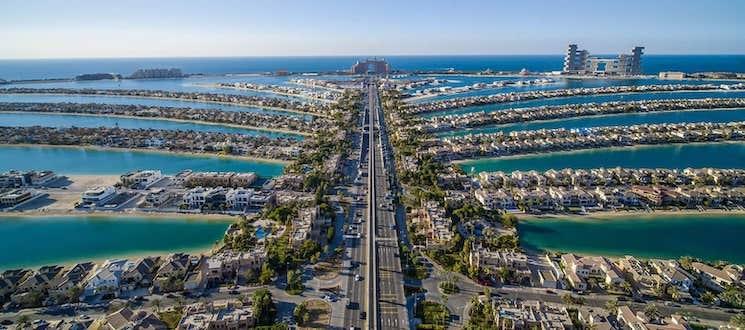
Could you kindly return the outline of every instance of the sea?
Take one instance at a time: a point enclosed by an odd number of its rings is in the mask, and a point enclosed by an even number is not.
[[[84,216],[58,217],[0,217],[0,236],[10,238],[0,242],[0,268],[23,267],[106,258],[205,249],[221,236],[228,224],[224,222],[189,221],[176,216],[172,219],[154,219],[130,216],[97,218]],[[745,261],[745,255],[738,249],[745,219],[741,216],[722,216],[704,219],[694,216],[661,218],[619,218],[613,221],[581,219],[533,220],[520,223],[521,241],[526,248],[613,255],[632,254],[643,257],[675,257],[691,255],[709,260]],[[180,68],[184,73],[205,75],[186,79],[131,80],[118,81],[19,83],[0,87],[66,88],[110,88],[213,92],[258,95],[262,93],[213,89],[209,85],[219,81],[249,81],[265,84],[284,84],[290,78],[254,75],[284,70],[295,73],[328,73],[346,71],[356,61],[367,56],[326,56],[318,57],[141,58],[0,60],[0,79],[11,81],[26,80],[67,79],[86,73],[116,73],[126,76],[140,68]],[[202,171],[252,171],[266,179],[283,173],[283,164],[239,160],[232,158],[192,156],[157,153],[40,146],[2,146],[0,150],[0,171],[49,169],[62,174],[86,174],[117,175],[137,169],[157,168],[170,175],[186,169]],[[546,170],[550,168],[639,167],[710,167],[745,168],[745,143],[711,143],[606,149],[470,161],[459,165],[471,175],[481,171]],[[550,72],[562,70],[563,55],[526,55],[504,56],[378,56],[387,59],[395,71],[481,70]],[[524,129],[690,121],[725,121],[745,119],[745,110],[676,112],[655,114],[609,116],[484,128],[484,132]],[[0,118],[6,125],[21,126],[41,125],[60,127],[96,125],[213,131],[236,131],[224,126],[177,123],[164,121],[61,116],[55,115],[3,114]],[[706,72],[714,71],[745,72],[745,55],[644,55],[643,72],[650,75],[663,71]],[[293,115],[264,109],[184,101],[68,95],[1,95],[0,102],[85,102],[193,107]],[[466,108],[426,115],[430,116],[541,105],[669,98],[744,97],[743,93],[688,92],[565,98]],[[563,80],[551,85],[519,88],[513,90],[565,88],[658,83],[654,79],[630,80]],[[461,76],[449,84],[455,86],[471,84],[479,79]],[[468,96],[496,91],[477,91]],[[348,79],[342,75],[325,79]],[[29,241],[43,243],[30,246]],[[247,134],[267,134],[252,131]]]
[[[180,68],[184,73],[195,74],[218,75],[236,73],[263,73],[284,70],[291,72],[330,72],[347,70],[358,60],[367,58],[367,56],[303,56],[299,57],[252,57],[172,58],[103,58],[81,59],[12,59],[0,60],[0,79],[15,80],[62,78],[71,78],[79,74],[104,72],[128,75],[140,68]],[[426,70],[455,70],[474,71],[490,69],[494,71],[517,71],[524,69],[535,72],[560,71],[563,64],[563,55],[444,55],[440,56],[378,56],[387,60],[393,69],[405,71]],[[661,71],[705,72],[714,71],[728,71],[745,72],[745,55],[644,55],[643,60],[643,70],[645,74],[656,74]]]

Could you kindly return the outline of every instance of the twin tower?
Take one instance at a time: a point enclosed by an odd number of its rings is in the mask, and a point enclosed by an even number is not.
[[[564,62],[563,73],[566,74],[589,75],[608,75],[625,76],[638,75],[642,74],[641,65],[641,57],[643,54],[644,47],[635,47],[631,50],[631,54],[620,54],[614,58],[595,56],[591,56],[587,50],[580,50],[576,44],[569,44]]]

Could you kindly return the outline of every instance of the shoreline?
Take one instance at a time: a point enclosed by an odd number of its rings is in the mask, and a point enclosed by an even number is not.
[[[586,118],[605,118],[618,116],[631,115],[659,114],[662,113],[681,113],[701,111],[740,111],[745,110],[742,106],[738,108],[716,108],[694,109],[670,110],[647,111],[641,112],[630,112],[614,113],[583,116],[576,116],[560,118],[526,121],[503,124],[477,126],[473,127],[451,129],[433,133],[437,139],[440,139],[450,137],[460,137],[469,135],[470,134],[457,135],[439,136],[438,134],[442,133],[464,131],[484,129],[488,129],[492,128],[497,129],[505,127],[536,123],[549,123],[570,120],[580,120]],[[498,132],[492,133],[475,133],[478,134],[493,134]],[[529,130],[517,130],[520,131],[531,131]]]
[[[642,210],[606,211],[608,210],[601,211],[589,212],[585,214],[573,214],[551,213],[536,215],[516,214],[519,220],[532,221],[550,220],[565,219],[569,218],[569,221],[595,220],[604,221],[611,221],[619,218],[640,219],[646,219],[660,217],[684,217],[699,216],[706,217],[726,215],[740,217],[745,217],[745,210],[740,210],[706,209],[702,211],[688,209],[676,210],[656,210],[649,212]]]
[[[582,153],[594,151],[616,151],[626,149],[634,149],[651,148],[665,146],[685,146],[694,145],[717,144],[745,144],[745,140],[735,141],[737,140],[722,140],[724,141],[702,142],[672,143],[654,144],[646,144],[626,146],[616,146],[597,148],[592,148],[573,150],[559,150],[551,152],[535,153],[531,153],[516,155],[489,157],[485,157],[454,160],[449,162],[455,165],[460,165],[467,164],[472,162],[508,160],[514,159],[525,158],[539,157],[552,154],[563,154]]]
[[[291,163],[293,161],[248,156],[228,155],[179,151],[168,151],[152,149],[138,148],[128,148],[108,147],[88,145],[62,145],[21,143],[17,144],[11,144],[3,142],[0,142],[0,148],[7,147],[30,147],[53,148],[59,148],[82,149],[98,151],[125,152],[132,152],[153,153],[158,154],[179,156],[184,157],[219,158],[223,158],[246,161],[249,162],[258,162],[285,166]]]
[[[148,121],[146,120],[159,121],[163,121],[198,124],[202,125],[219,126],[265,132],[276,133],[280,133],[290,135],[296,135],[305,137],[312,136],[312,133],[294,131],[283,129],[267,128],[245,125],[211,122],[196,120],[191,120],[174,118],[154,117],[143,117],[127,115],[103,114],[81,113],[57,112],[29,111],[0,111],[0,113],[15,114],[30,114],[49,115],[72,116],[104,117],[128,119]]]
[[[169,97],[148,96],[130,95],[106,94],[95,94],[73,93],[0,93],[0,95],[43,95],[66,96],[98,97],[125,98],[153,99],[160,100],[166,100],[187,102],[220,104],[246,108],[254,108],[260,110],[272,110],[278,112],[295,113],[293,114],[312,116],[329,117],[331,116],[314,113],[277,107],[243,104],[239,103],[193,99]],[[221,109],[220,109],[220,111],[226,111]],[[263,111],[259,111],[260,114]]]

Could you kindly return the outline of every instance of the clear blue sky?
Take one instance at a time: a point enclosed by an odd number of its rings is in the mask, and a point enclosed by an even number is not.
[[[561,54],[568,42],[575,42],[595,53],[619,53],[637,45],[645,45],[649,54],[745,54],[745,0],[543,0],[458,0],[391,0],[371,1],[277,0],[215,1],[67,0],[1,0],[0,5],[0,58],[135,57],[178,56],[348,55],[451,54]]]

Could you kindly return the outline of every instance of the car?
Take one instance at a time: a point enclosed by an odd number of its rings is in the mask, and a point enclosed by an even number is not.
[[[358,274],[356,274],[355,277],[355,281],[362,281],[362,277]]]
[[[350,301],[350,302],[347,303],[346,308],[352,310],[360,309],[359,308],[359,303]]]
[[[362,313],[361,311],[359,316],[361,320],[365,320],[366,318],[366,314],[367,316],[366,312],[363,311]]]
[[[13,323],[13,321],[7,319],[5,320],[0,321],[0,325],[9,326],[7,325],[12,325]]]

